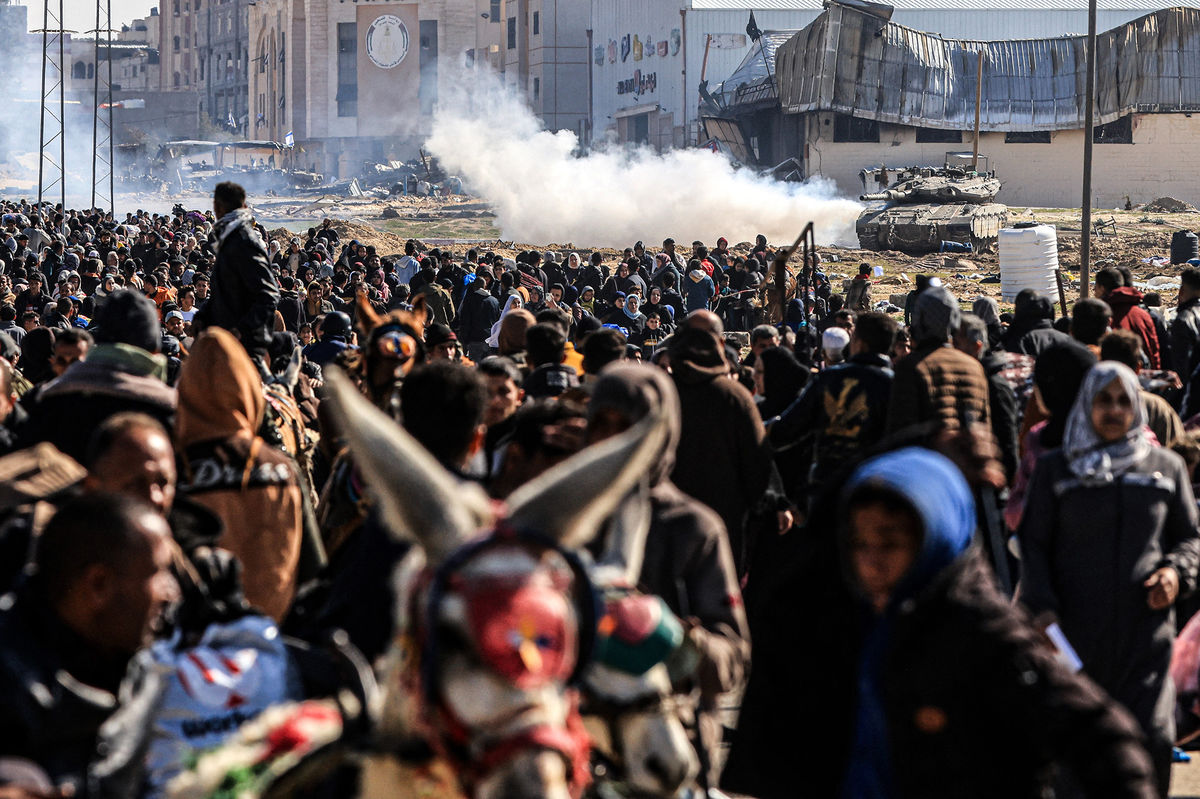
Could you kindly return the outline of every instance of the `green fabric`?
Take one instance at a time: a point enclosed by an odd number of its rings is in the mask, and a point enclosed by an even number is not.
[[[153,354],[134,346],[122,343],[106,343],[97,345],[89,351],[87,360],[93,365],[110,366],[132,374],[154,377],[164,382],[167,378],[167,358],[160,354]]]
[[[682,625],[661,598],[655,597],[657,601],[657,624],[650,634],[640,641],[632,642],[621,640],[617,635],[598,633],[594,657],[603,665],[634,676],[642,675],[654,666],[665,661],[683,643],[684,635]]]

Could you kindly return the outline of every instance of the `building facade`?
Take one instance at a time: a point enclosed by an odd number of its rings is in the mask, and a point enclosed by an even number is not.
[[[699,144],[709,138],[699,120],[700,83],[714,85],[728,78],[758,44],[750,40],[746,30],[751,9],[761,31],[801,30],[823,12],[824,0],[666,0],[658,3],[641,0],[591,0],[591,118],[595,137],[627,142],[643,142],[659,148]],[[895,0],[890,20],[911,28],[965,40],[981,40],[1046,38],[1086,32],[1088,0],[1050,0],[1036,5],[1025,0]],[[1162,6],[1154,0],[1098,0],[1098,30],[1119,26]],[[1185,0],[1179,5],[1200,6],[1198,0]]]
[[[365,164],[413,158],[430,131],[438,98],[456,89],[476,71],[490,70],[501,73],[505,82],[523,91],[533,109],[551,129],[587,130],[586,36],[588,0],[440,0],[330,3],[323,0],[258,0],[248,13],[249,57],[248,91],[250,111],[246,137],[284,142],[290,136],[296,147],[288,154],[292,165],[336,178],[357,175]]]
[[[196,16],[197,62],[195,66],[198,86],[203,96],[200,114],[215,126],[245,136],[249,128],[249,105],[248,84],[250,49],[248,18],[252,0],[204,0],[204,4]]]
[[[195,91],[199,93],[198,114],[208,128],[207,132],[222,131],[232,134],[245,134],[249,127],[249,33],[248,18],[252,0],[161,0],[158,13],[161,68],[159,85],[165,91]]]
[[[802,177],[827,179],[848,196],[878,189],[863,186],[863,168],[897,169],[946,164],[948,152],[971,154],[977,125],[979,152],[1003,183],[997,201],[1017,206],[1075,207],[1081,203],[1082,153],[1086,135],[1094,139],[1092,205],[1110,209],[1170,195],[1194,201],[1200,198],[1187,166],[1200,138],[1193,112],[1200,109],[1200,9],[1179,6],[1155,11],[1097,34],[1095,108],[1089,118],[1081,77],[1086,74],[1087,44],[1085,36],[996,40],[958,40],[900,25],[854,0],[831,0],[819,18],[775,48],[767,74],[742,80],[754,72],[742,66],[705,107],[705,129],[745,163],[770,168],[787,157],[795,159]]]
[[[199,48],[197,42],[199,13],[204,3],[218,0],[160,0],[158,19],[161,67],[160,78],[160,88],[165,91],[178,90],[190,90],[200,82],[199,59]]]
[[[158,9],[154,7],[148,17],[137,19],[122,28],[114,39],[124,45],[139,45],[144,48],[129,58],[122,59],[114,63],[114,87],[119,86],[121,91],[138,92],[158,91],[161,85],[159,45],[160,21],[158,17]]]
[[[524,95],[531,108],[548,130],[571,130],[583,141],[590,140],[590,117],[588,111],[589,76],[588,71],[588,32],[591,18],[590,0],[510,0],[500,4],[503,24],[501,49],[504,56],[500,68],[508,85],[518,88]]]

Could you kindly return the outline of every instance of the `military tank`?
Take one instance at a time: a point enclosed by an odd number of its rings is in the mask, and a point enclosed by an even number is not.
[[[993,172],[977,172],[966,168],[947,165],[943,167],[911,167],[899,170],[889,170],[884,167],[862,170],[864,190],[873,185],[880,189],[862,194],[859,199],[869,204],[856,221],[856,230],[861,248],[874,251],[894,250],[916,255],[943,250],[945,241],[969,246],[976,252],[995,243],[1008,218],[1007,206],[992,202],[1002,185]]]

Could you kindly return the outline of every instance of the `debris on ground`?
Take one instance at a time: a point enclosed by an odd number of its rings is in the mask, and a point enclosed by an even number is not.
[[[469,246],[510,259],[523,250],[554,251],[564,258],[574,250],[584,258],[599,251],[610,265],[621,255],[617,249],[577,247],[569,242],[514,242],[501,239],[499,227],[486,201],[467,195],[436,196],[394,195],[380,200],[370,195],[350,199],[344,193],[272,199],[256,203],[255,210],[275,238],[288,238],[303,224],[316,226],[322,217],[330,217],[343,242],[356,239],[373,246],[386,258],[402,253],[407,238],[421,239],[425,249],[440,245],[461,253]],[[910,287],[917,274],[937,275],[965,304],[982,295],[1000,299],[999,258],[995,251],[973,253],[969,259],[940,253],[916,256],[895,252],[875,252],[846,247],[820,247],[820,253],[833,286],[851,275],[835,271],[837,267],[864,262],[883,269],[883,276],[871,278],[882,290],[898,294]],[[1160,276],[1176,278],[1178,268],[1165,265],[1173,229],[1196,227],[1190,211],[1149,215],[1140,210],[1111,212],[1118,226],[1118,235],[1092,236],[1092,274],[1106,266],[1128,266],[1141,283]],[[1012,215],[1025,219],[1032,212],[1040,222],[1057,228],[1059,262],[1066,275],[1068,296],[1076,297],[1082,222],[1080,209],[1018,209]],[[1164,304],[1173,304],[1174,284],[1161,282],[1156,290],[1164,293]],[[747,241],[729,247],[734,254],[747,255],[753,246]]]
[[[1148,203],[1141,208],[1142,211],[1148,213],[1200,213],[1196,207],[1189,203],[1169,196],[1165,196]]]

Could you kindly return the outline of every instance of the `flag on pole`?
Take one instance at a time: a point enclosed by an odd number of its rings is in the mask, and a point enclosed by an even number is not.
[[[746,27],[746,32],[752,42],[756,42],[761,38],[762,33],[757,24],[755,19],[753,10],[751,10],[748,23]]]
[[[284,139],[284,143],[285,147],[289,148],[293,148],[295,145],[293,132],[291,130],[285,134]]]

